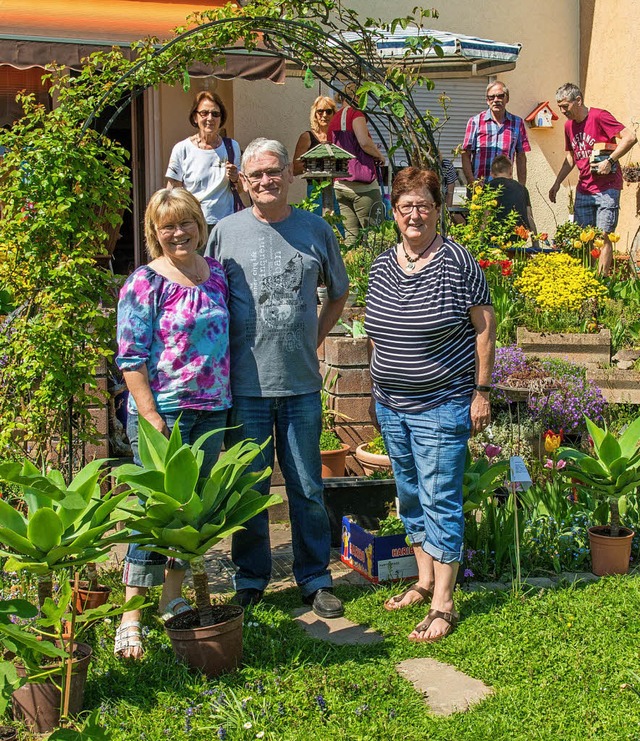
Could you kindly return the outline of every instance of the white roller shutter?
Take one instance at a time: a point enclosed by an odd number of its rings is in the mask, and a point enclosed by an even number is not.
[[[413,100],[421,114],[428,110],[441,121],[433,135],[443,157],[451,159],[453,150],[463,142],[466,125],[469,118],[486,108],[486,98],[485,94],[488,78],[448,78],[436,79],[434,90],[429,90],[423,86],[415,88],[413,92]],[[368,112],[380,132],[388,142],[392,143],[388,130],[374,113]],[[405,152],[397,151],[393,158],[397,166],[407,165]],[[444,94],[449,98],[446,123],[439,98]],[[372,137],[377,144],[381,144],[381,138],[371,125]],[[459,165],[459,156],[454,159]]]

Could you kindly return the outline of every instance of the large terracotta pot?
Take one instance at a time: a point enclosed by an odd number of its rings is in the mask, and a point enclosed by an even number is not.
[[[610,536],[610,526],[593,526],[588,529],[592,562],[592,572],[599,576],[628,573],[632,541],[635,533],[627,528],[620,528],[620,536],[616,537]]]
[[[375,473],[391,473],[391,462],[388,455],[372,453],[365,449],[368,443],[363,443],[358,445],[355,452],[355,456],[363,469],[365,475],[369,476]]]
[[[336,450],[320,451],[322,466],[322,479],[337,477],[344,477],[346,470],[346,457],[350,449],[348,444],[342,443],[342,447]]]
[[[33,731],[39,733],[46,733],[57,727],[60,722],[61,692],[50,679],[42,683],[27,683],[12,694],[13,716],[15,720],[21,720]],[[72,663],[72,669],[69,705],[69,715],[75,715],[82,711],[87,673],[92,654],[92,649],[88,644],[75,644],[76,657]],[[25,676],[25,668],[17,665],[18,675]],[[60,677],[56,676],[56,683],[60,685]]]
[[[181,613],[169,619],[165,624],[165,629],[171,641],[174,652],[178,658],[192,668],[202,670],[208,677],[214,677],[237,669],[242,659],[243,608],[235,605],[220,605],[213,608],[217,622],[213,626],[199,627],[198,613],[194,611]]]

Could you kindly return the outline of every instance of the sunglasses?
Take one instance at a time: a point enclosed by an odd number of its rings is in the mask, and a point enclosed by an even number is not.
[[[502,94],[497,94],[487,95],[487,100],[491,101],[492,100],[496,99],[501,100],[505,98],[507,94],[504,93],[500,93]]]
[[[316,115],[330,115],[335,113],[335,109],[317,109],[316,111]]]
[[[210,117],[217,118],[221,118],[222,115],[220,111],[213,111],[206,110],[202,111],[196,111],[197,114],[202,118]]]

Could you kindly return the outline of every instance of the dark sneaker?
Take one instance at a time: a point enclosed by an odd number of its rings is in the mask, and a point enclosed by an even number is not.
[[[239,589],[231,599],[229,603],[245,607],[252,606],[260,602],[263,597],[263,591],[253,588],[247,588],[243,589]]]
[[[332,590],[328,588],[321,588],[302,600],[307,604],[312,605],[313,612],[320,617],[328,619],[341,617],[344,613],[344,609],[341,601],[334,595]]]

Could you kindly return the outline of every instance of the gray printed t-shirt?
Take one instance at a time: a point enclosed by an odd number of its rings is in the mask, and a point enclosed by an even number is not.
[[[268,224],[258,220],[249,208],[220,220],[212,232],[205,253],[221,261],[227,274],[230,296],[228,304],[230,313],[231,386],[233,395],[269,397],[297,395],[319,391],[322,383],[317,356],[317,331],[318,327],[316,289],[320,282],[327,286],[329,299],[337,299],[348,290],[348,280],[336,238],[327,223],[319,216],[294,208],[289,217],[282,221]]]

